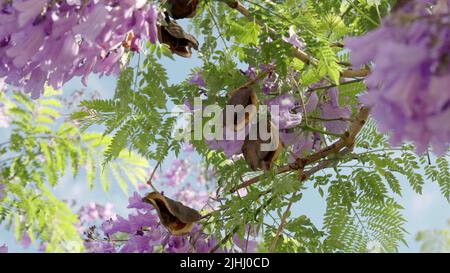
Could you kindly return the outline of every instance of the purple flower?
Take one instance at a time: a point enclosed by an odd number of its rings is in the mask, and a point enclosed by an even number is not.
[[[25,249],[29,247],[32,243],[31,239],[28,233],[26,232],[25,231],[22,235],[21,244]]]
[[[167,244],[167,246],[166,251],[169,253],[187,253],[189,250],[191,245],[185,236],[171,236]]]
[[[204,207],[207,202],[208,202],[209,196],[208,192],[203,190],[195,189],[189,184],[187,186],[178,191],[176,195],[176,199],[185,204],[189,204],[192,208],[196,209],[200,209]]]
[[[41,13],[44,7],[47,3],[47,0],[25,0],[23,1],[15,1],[13,2],[13,6],[20,14],[18,17],[18,26],[21,27],[33,20],[34,21],[37,16]]]
[[[257,71],[256,67],[252,66],[249,66],[247,70],[246,72],[245,70],[245,75],[250,78],[253,79],[257,77]]]
[[[189,82],[189,83],[194,84],[200,87],[204,87],[205,86],[205,82],[202,76],[202,72],[198,72],[194,74]]]
[[[446,3],[441,1],[422,1],[414,0],[403,6],[397,11],[385,19],[381,27],[361,37],[347,39],[346,44],[352,52],[352,63],[356,66],[371,62],[375,64],[366,82],[369,91],[360,98],[363,104],[372,108],[372,115],[377,121],[381,131],[390,135],[390,141],[392,145],[399,145],[407,141],[415,142],[417,154],[424,153],[431,144],[436,154],[441,155],[447,153],[450,142],[450,92],[447,92],[450,81],[450,67],[446,59],[450,52],[450,30],[447,25],[450,20],[450,11],[441,5],[429,10],[429,4]]]
[[[149,253],[153,252],[153,248],[151,244],[150,246],[151,237],[146,236],[142,235],[133,235],[125,244],[120,251],[120,252],[125,253]]]
[[[59,89],[68,81],[77,76],[81,76],[83,84],[87,85],[87,79],[90,74],[95,73],[102,75],[119,74],[121,67],[121,60],[125,50],[124,43],[131,34],[133,38],[129,47],[132,51],[139,51],[140,41],[145,40],[155,43],[157,39],[157,25],[158,12],[156,6],[141,0],[115,1],[101,1],[93,0],[85,1],[82,9],[80,0],[73,0],[49,5],[47,0],[19,0],[10,5],[6,5],[0,17],[0,77],[5,77],[6,83],[24,89],[36,98],[41,95],[46,82],[55,89]]]
[[[85,242],[85,244],[86,249],[87,249],[92,253],[116,253],[116,250],[113,243],[105,241],[89,241]]]
[[[189,174],[189,166],[187,161],[185,160],[175,159],[172,163],[171,168],[166,172],[164,176],[167,180],[167,182],[166,182],[168,186],[174,187],[180,184]]]
[[[146,18],[147,18],[149,37],[149,41],[152,43],[156,43],[158,36],[157,26],[158,12],[157,6],[153,4],[151,4],[149,8],[148,8],[146,12],[147,16]]]
[[[136,192],[134,192],[133,196],[128,199],[129,204],[127,207],[127,208],[144,209],[151,209],[152,207],[151,205],[142,201],[142,197]]]
[[[222,150],[226,156],[227,158],[231,158],[234,155],[241,154],[242,152],[242,147],[244,143],[244,140],[227,140],[223,139],[225,140],[215,140],[207,141],[207,143],[212,150]]]
[[[351,116],[351,111],[350,107],[340,107],[338,100],[339,96],[339,92],[337,88],[332,89],[328,90],[329,101],[324,102],[319,105],[319,108],[321,112],[321,118],[331,120],[329,121],[324,121],[323,123],[327,130],[331,132],[331,133],[340,134],[344,133],[347,129],[349,122],[345,119],[349,119]],[[337,120],[341,118],[343,120]]]
[[[280,136],[282,143],[286,146],[292,146],[292,153],[290,158],[290,162],[294,162],[298,158],[302,158],[307,156],[312,150],[314,146],[314,142],[313,135],[309,132],[304,132],[299,131],[292,133],[288,133],[280,132]]]
[[[0,200],[4,198],[5,195],[4,192],[5,194],[4,190],[6,186],[5,185],[0,183]]]
[[[117,220],[109,220],[105,221],[102,225],[102,229],[105,234],[110,235],[120,232],[128,233],[132,232],[132,229],[130,224],[127,220],[120,216],[119,217],[118,215]]]
[[[5,244],[1,246],[0,247],[0,253],[8,253],[8,248],[6,244]]]
[[[305,46],[304,42],[302,42],[300,37],[296,34],[294,27],[295,26],[291,26],[289,29],[289,36],[287,37],[283,37],[283,40],[288,43],[289,43],[295,47],[298,48],[304,48]]]
[[[193,145],[188,142],[184,142],[186,143],[183,143],[182,150],[185,153],[191,153],[195,151],[195,149]]]
[[[285,129],[294,127],[300,124],[302,120],[302,112],[292,112],[296,107],[298,103],[297,99],[288,93],[282,95],[267,101],[267,105],[271,111],[272,115],[272,120],[276,126],[280,129]],[[276,112],[274,112],[274,107],[278,107],[279,115],[276,115]]]

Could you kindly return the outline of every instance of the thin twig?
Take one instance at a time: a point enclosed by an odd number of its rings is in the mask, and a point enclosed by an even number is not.
[[[153,184],[152,181],[157,169],[158,169],[161,164],[162,160],[160,160],[155,167],[152,172],[150,177],[147,182],[148,185],[152,188],[154,192],[158,192],[159,194],[159,192]]]
[[[293,193],[290,199],[290,201],[282,217],[281,222],[279,226],[275,236],[272,242],[269,252],[274,252],[276,245],[280,236],[283,231],[287,221],[288,216],[294,202],[295,198],[299,193],[300,192],[297,192]]]

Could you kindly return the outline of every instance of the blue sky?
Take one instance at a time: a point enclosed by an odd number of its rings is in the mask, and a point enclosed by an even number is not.
[[[406,229],[409,233],[407,240],[409,247],[401,246],[400,252],[415,252],[419,250],[419,246],[414,239],[416,233],[421,230],[428,229],[441,229],[446,227],[448,218],[450,220],[450,206],[440,192],[437,184],[426,182],[422,195],[415,194],[410,188],[407,181],[402,180],[403,196],[396,200],[405,208],[404,215],[407,220]],[[83,175],[74,180],[69,174],[62,178],[61,183],[54,190],[55,194],[60,198],[77,200],[80,205],[92,201],[103,204],[108,202],[114,204],[116,212],[123,215],[127,213],[126,205],[128,197],[113,183],[111,190],[108,192],[103,192],[98,182],[93,191],[88,190],[87,183]],[[294,214],[307,214],[320,229],[322,220],[325,209],[325,201],[316,190],[312,189],[312,182],[304,184],[308,187],[301,202],[294,207]],[[175,61],[165,58],[162,62],[168,71],[169,77],[172,83],[177,83],[184,80],[193,68],[201,65],[200,61],[194,53],[193,59],[186,59],[175,56]],[[89,87],[85,89],[90,92],[95,90],[101,93],[104,98],[112,96],[115,88],[115,78],[111,77],[98,78],[97,76],[91,76],[89,82]],[[36,251],[35,247],[25,250],[15,242],[11,233],[0,228],[0,245],[7,243],[11,251],[23,252],[24,251]],[[83,87],[79,79],[77,78],[68,83],[64,88],[65,93],[68,94]],[[0,142],[8,137],[8,130],[0,129]],[[170,157],[166,162],[171,162]],[[167,163],[162,167],[167,168]]]

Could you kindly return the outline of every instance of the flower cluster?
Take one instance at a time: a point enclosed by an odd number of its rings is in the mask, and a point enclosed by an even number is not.
[[[142,201],[142,196],[136,192],[133,196],[129,198],[129,204],[127,208],[136,210],[126,218],[118,216],[116,220],[111,219],[104,222],[100,229],[94,226],[85,232],[86,238],[86,247],[89,252],[100,253],[112,253],[117,252],[128,253],[132,252],[147,253],[155,252],[178,253],[185,253],[190,252],[205,253],[210,251],[218,242],[215,238],[205,233],[199,224],[186,236],[175,236],[170,234],[161,224],[157,214],[152,206]],[[221,252],[230,252],[243,251],[254,252],[256,245],[255,241],[240,240],[237,235],[233,239],[235,246],[232,248],[222,248],[217,251]],[[127,240],[120,239],[125,235]]]
[[[77,214],[79,219],[78,228],[79,232],[84,232],[86,224],[92,223],[96,221],[104,221],[112,219],[116,219],[116,215],[113,209],[113,205],[110,203],[105,204],[104,206],[93,202],[90,202],[79,209]]]
[[[450,140],[450,94],[449,88],[450,82],[450,0],[432,0],[428,1],[414,0],[406,3],[384,20],[380,28],[376,29],[361,37],[347,39],[345,43],[352,52],[352,65],[359,66],[371,62],[375,64],[367,80],[368,92],[360,98],[362,103],[371,107],[373,116],[378,122],[380,131],[390,134],[391,145],[398,145],[406,141],[415,142],[417,153],[424,153],[431,144],[436,154],[441,155],[448,151]]]
[[[149,185],[138,188],[142,193],[136,192],[129,198],[127,208],[133,210],[126,218],[113,213],[110,205],[102,206],[92,203],[86,205],[79,211],[80,231],[84,233],[86,239],[85,244],[87,251],[96,253],[131,252],[166,252],[173,253],[198,252],[203,253],[208,252],[219,243],[215,238],[207,233],[199,222],[187,236],[174,236],[162,225],[156,211],[153,206],[142,201],[145,192],[151,190]],[[205,210],[207,203],[209,208],[216,208],[215,204],[210,199],[210,194],[207,189],[206,181],[212,182],[216,175],[210,171],[202,169],[199,165],[193,164],[194,160],[191,156],[193,147],[186,143],[183,147],[185,158],[177,159],[170,163],[171,168],[162,174],[155,173],[152,181],[154,185],[168,190],[162,193],[167,196],[172,196],[178,201],[197,210]],[[253,239],[257,236],[255,231],[250,240],[240,240],[236,234],[233,239],[235,245],[231,248],[220,248],[217,252],[240,252],[244,251],[251,252],[255,251],[256,243]],[[98,223],[100,219],[101,225],[93,225]]]
[[[154,43],[157,39],[157,20],[158,14],[156,6],[141,0],[118,1],[114,0],[101,1],[97,0],[82,1],[78,0],[57,1],[37,0],[0,1],[0,78],[5,77],[6,82],[14,86],[24,88],[26,92],[31,92],[33,98],[39,97],[43,92],[45,82],[56,89],[60,89],[64,83],[76,76],[81,76],[83,84],[87,84],[88,76],[92,73],[103,75],[117,74],[120,69],[122,57],[127,49],[138,51],[140,41],[145,39]]]

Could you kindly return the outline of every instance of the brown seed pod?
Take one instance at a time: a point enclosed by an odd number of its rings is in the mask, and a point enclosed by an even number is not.
[[[199,0],[168,0],[168,6],[169,4],[168,10],[172,18],[176,19],[191,18],[195,16],[196,15],[199,2]]]
[[[272,122],[268,122],[267,128],[270,133],[270,138],[267,140],[262,140],[260,135],[259,128],[254,128],[255,127],[260,127],[256,125],[251,129],[253,130],[257,130],[257,139],[253,140],[250,139],[252,132],[248,135],[246,139],[242,148],[242,152],[244,157],[251,169],[255,171],[259,169],[266,171],[271,169],[274,161],[276,161],[282,149],[282,145],[280,139],[278,129]],[[267,149],[263,152],[262,144],[268,144],[272,142],[274,140],[271,146],[271,150]]]
[[[153,205],[157,211],[162,224],[167,228],[172,235],[184,235],[190,232],[194,226],[194,223],[201,219],[200,213],[193,209],[185,206],[181,203],[168,198],[161,194],[157,192],[152,192],[148,194],[143,198],[143,202],[149,203]]]
[[[185,33],[181,26],[174,21],[170,21],[167,26],[158,26],[158,32],[159,40],[160,42],[168,45],[172,53],[176,54],[183,57],[189,58],[193,55],[191,49],[193,48],[197,51],[199,44],[195,37],[189,34]]]
[[[234,112],[233,124],[227,124],[226,118],[227,110],[226,106],[223,112],[223,120],[224,126],[235,131],[239,131],[249,124],[257,114],[259,105],[259,102],[255,91],[249,88],[242,88],[235,91],[229,95],[229,99],[227,105],[233,106],[235,107],[241,105],[244,107],[244,111],[238,111]],[[246,112],[245,109],[249,105],[255,106],[253,107],[249,107]]]

